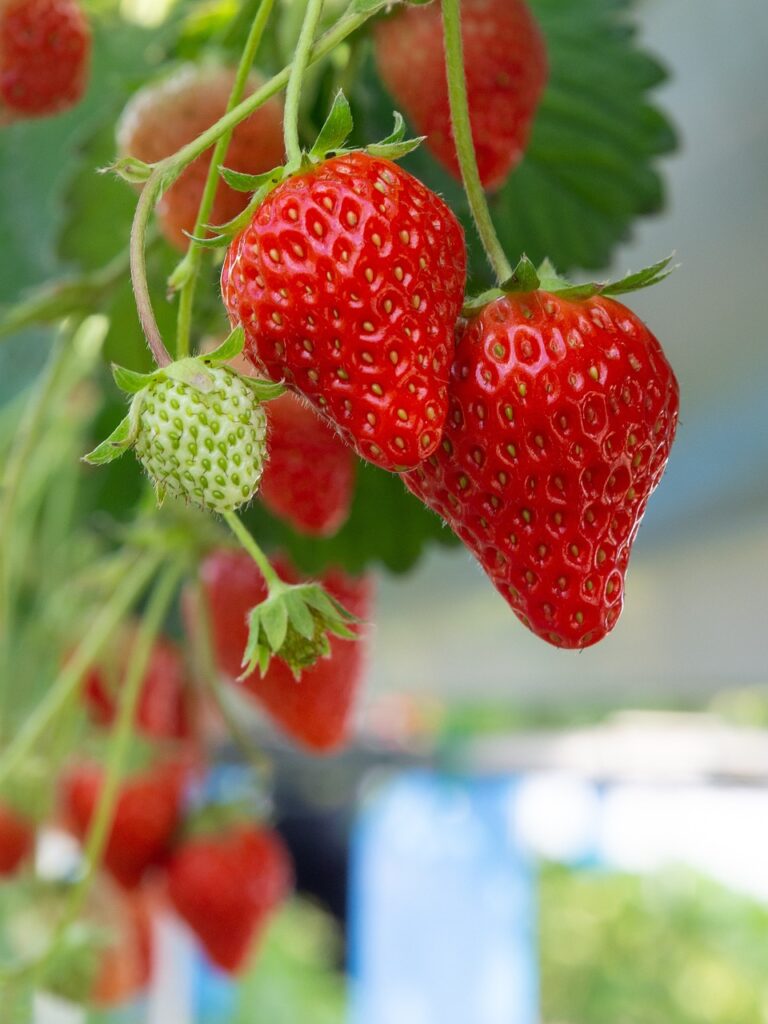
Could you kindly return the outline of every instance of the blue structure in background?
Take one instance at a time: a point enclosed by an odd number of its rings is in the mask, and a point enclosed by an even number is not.
[[[537,1024],[539,1018],[536,954],[534,869],[514,832],[515,779],[462,779],[421,772],[399,777],[362,812],[354,842],[350,908],[351,1016],[352,1024]]]

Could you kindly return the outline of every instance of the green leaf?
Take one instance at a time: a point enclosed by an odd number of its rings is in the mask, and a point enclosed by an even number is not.
[[[322,160],[342,147],[354,127],[350,105],[343,92],[339,90],[336,94],[329,114],[309,154],[313,160]]]
[[[242,325],[238,325],[231,332],[224,342],[214,350],[206,354],[204,358],[204,362],[214,365],[225,363],[234,358],[242,352],[244,344],[244,332]]]
[[[129,412],[118,425],[113,432],[92,451],[83,457],[83,461],[92,465],[100,465],[108,463],[122,456],[127,449],[131,447],[135,439],[135,417]]]

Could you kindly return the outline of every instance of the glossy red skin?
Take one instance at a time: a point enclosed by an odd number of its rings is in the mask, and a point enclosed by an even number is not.
[[[257,670],[240,684],[263,706],[271,718],[286,735],[312,753],[327,753],[339,748],[347,738],[355,697],[363,677],[367,652],[364,632],[358,641],[350,641],[334,636],[330,638],[331,654],[303,672],[298,682],[282,659],[273,658],[263,678]],[[221,550],[210,555],[201,566],[201,575],[210,611],[215,655],[220,670],[234,680],[239,676],[248,635],[247,618],[250,609],[265,598],[267,591],[262,575],[245,551]],[[373,588],[370,577],[353,578],[337,570],[329,570],[320,580],[324,587],[353,614],[364,620],[370,616]],[[282,578],[290,582],[297,581],[297,574],[284,563],[274,564]]]
[[[277,834],[264,828],[244,827],[222,836],[207,836],[187,841],[174,852],[168,867],[168,888],[171,901],[177,912],[196,934],[210,959],[225,971],[235,973],[241,969],[271,914],[288,897],[292,884],[292,869],[288,851]]]
[[[268,459],[259,488],[260,500],[274,515],[288,523],[298,532],[312,536],[325,537],[335,535],[348,518],[354,492],[355,476],[355,457],[352,451],[340,438],[337,432],[294,395],[287,393],[265,406],[268,418]]]
[[[34,828],[25,820],[7,805],[0,803],[0,877],[13,875],[32,854],[34,846],[35,836]]]
[[[167,857],[180,818],[186,772],[176,762],[157,766],[124,782],[120,788],[114,817],[104,856],[104,866],[118,883],[127,889],[137,888],[149,868],[162,864]],[[72,768],[64,777],[62,791],[63,807],[67,820],[75,835],[81,840],[85,838],[101,792],[104,772],[99,764],[85,763]]]
[[[562,648],[584,648],[602,639],[614,627],[623,605],[624,577],[632,545],[648,499],[663,474],[676,428],[680,392],[674,374],[656,338],[628,308],[606,297],[573,302],[541,291],[497,299],[472,318],[460,333],[451,381],[451,407],[441,449],[421,468],[404,476],[407,487],[443,518],[470,549],[520,620],[542,639]]]
[[[188,66],[161,82],[148,85],[134,96],[121,117],[117,134],[119,151],[150,163],[164,159],[194,139],[225,114],[236,72],[229,68]],[[274,96],[236,127],[228,148],[226,166],[241,173],[259,174],[282,164],[284,157],[282,130],[282,102]],[[162,197],[156,209],[163,236],[176,248],[185,251],[195,224],[212,157],[212,147],[190,164]],[[249,193],[234,190],[220,180],[209,221],[213,225],[224,224],[241,213],[250,199]],[[257,75],[250,75],[245,95],[251,94],[261,82]]]
[[[416,466],[437,447],[447,408],[447,383],[455,324],[463,302],[466,260],[462,228],[443,200],[392,162],[354,151],[285,180],[267,196],[250,223],[229,248],[222,271],[222,293],[232,323],[244,325],[246,355],[273,380],[285,380],[337,426],[342,436],[364,458],[392,472]]]
[[[463,43],[470,118],[480,178],[487,190],[500,187],[524,154],[538,104],[549,76],[544,36],[527,5],[521,0],[463,0],[461,6]],[[461,177],[453,139],[444,62],[444,51],[440,3],[424,7],[407,7],[377,22],[374,36],[377,65],[383,81],[418,133],[428,136],[426,144],[438,160],[460,181]]]
[[[14,0],[0,4],[0,121],[56,114],[76,104],[84,93],[87,81],[91,44],[89,25],[79,3],[74,0]]]
[[[167,639],[159,638],[154,644],[142,685],[136,717],[136,728],[146,736],[158,739],[189,739],[191,734],[188,705],[189,682],[183,657],[178,648]],[[112,673],[105,667],[93,667],[84,680],[83,693],[91,716],[99,725],[110,725],[115,719],[117,690],[126,670],[131,650],[132,630],[123,644],[119,644]]]

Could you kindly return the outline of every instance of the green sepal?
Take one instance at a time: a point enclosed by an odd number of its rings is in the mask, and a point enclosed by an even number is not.
[[[100,169],[98,173],[114,173],[125,181],[134,184],[144,184],[152,174],[153,168],[145,162],[135,157],[128,155],[117,160],[112,164]]]
[[[570,299],[583,300],[599,295],[612,296],[625,294],[655,285],[670,275],[675,268],[671,264],[673,254],[637,272],[631,273],[614,282],[591,282],[574,285],[558,274],[549,259],[545,259],[537,270],[527,256],[521,257],[511,277],[499,287],[487,291],[476,297],[467,299],[463,307],[463,315],[470,317],[495,300],[508,294],[523,293],[539,290]]]
[[[335,95],[331,109],[309,153],[311,161],[322,161],[329,155],[339,151],[353,130],[354,125],[350,105],[341,89]]]
[[[410,139],[406,139],[406,127],[404,119],[399,112],[394,111],[394,127],[392,133],[381,141],[367,146],[365,151],[371,155],[392,160],[397,160],[415,150],[425,140],[426,136],[417,137]]]
[[[263,379],[240,375],[241,380],[251,391],[257,401],[262,402],[271,401],[285,393],[286,389],[283,384]]]
[[[239,355],[243,351],[245,337],[242,325],[238,325],[231,332],[222,344],[202,357],[204,362],[209,365],[218,365],[229,361]]]
[[[136,394],[149,384],[152,380],[156,378],[156,373],[145,374],[130,370],[116,364],[112,364],[112,375],[117,386],[123,391],[129,394]]]
[[[237,191],[248,192],[255,192],[268,183],[282,171],[282,167],[275,168],[269,171],[254,175],[235,171],[221,165],[218,169],[220,175],[227,185]]]
[[[186,385],[202,393],[209,393],[216,387],[216,380],[201,357],[188,357],[171,363],[164,367],[161,372],[164,377]]]
[[[134,400],[128,413],[120,422],[110,435],[96,447],[93,451],[82,457],[82,461],[92,465],[103,465],[111,462],[123,455],[134,444],[138,431],[138,407],[140,403]]]
[[[277,656],[286,663],[298,680],[302,671],[330,653],[329,633],[354,641],[355,635],[349,624],[359,621],[339,603],[329,596],[320,585],[315,583],[287,584],[278,583],[272,586],[266,599],[254,608],[249,614],[249,635],[243,659],[240,681],[246,678],[257,669],[263,675],[267,670],[272,657]]]
[[[392,6],[392,0],[354,0],[348,11],[348,14],[363,14],[370,15],[386,8]]]

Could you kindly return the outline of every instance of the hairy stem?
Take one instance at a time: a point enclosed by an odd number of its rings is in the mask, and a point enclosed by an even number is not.
[[[323,8],[323,0],[309,0],[303,20],[287,87],[284,115],[284,136],[286,156],[289,164],[298,166],[301,160],[301,148],[298,126],[302,84],[310,59],[314,38]]]
[[[512,268],[499,241],[492,220],[478,169],[471,128],[464,64],[460,14],[460,0],[441,0],[445,45],[446,67],[453,134],[465,192],[476,227],[490,264],[500,284],[512,277]]]
[[[283,586],[282,582],[259,545],[234,512],[225,512],[222,516],[242,546],[248,553],[257,565],[262,573],[270,591],[275,587],[279,588]]]
[[[152,306],[147,277],[145,253],[145,240],[150,217],[157,201],[162,193],[164,185],[164,176],[161,164],[144,184],[137,206],[132,226],[130,241],[130,265],[132,284],[139,318],[147,342],[157,365],[162,367],[170,364],[171,359],[164,345],[157,323]]]
[[[158,552],[144,555],[125,577],[94,622],[92,628],[52,684],[45,697],[36,707],[10,742],[0,758],[0,785],[4,782],[39,740],[46,730],[67,707],[69,702],[77,692],[84,675],[95,660],[123,617],[145,587],[159,566],[163,556]]]
[[[191,323],[197,280],[204,250],[194,239],[201,237],[210,218],[219,182],[219,167],[224,163],[234,128],[230,128],[221,135],[214,148],[193,232],[194,238],[190,239],[188,250],[184,258],[184,282],[179,295],[176,348],[177,358],[188,356],[190,352]],[[254,19],[239,63],[235,79],[226,109],[227,113],[231,112],[242,100],[253,63],[274,5],[274,0],[262,0]]]

